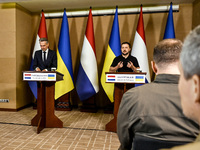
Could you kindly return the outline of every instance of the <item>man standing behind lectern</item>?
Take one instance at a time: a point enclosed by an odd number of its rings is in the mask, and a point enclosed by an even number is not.
[[[40,44],[41,50],[36,51],[35,54],[33,64],[33,69],[36,71],[47,71],[56,70],[57,66],[57,56],[55,51],[49,49],[49,43],[47,38],[40,38],[39,42]]]
[[[130,43],[128,42],[123,42],[121,45],[121,49],[122,55],[119,56],[114,58],[114,59],[110,67],[109,71],[112,72],[116,72],[114,71],[121,72],[135,72],[140,68],[138,63],[137,58],[130,55],[131,47]]]

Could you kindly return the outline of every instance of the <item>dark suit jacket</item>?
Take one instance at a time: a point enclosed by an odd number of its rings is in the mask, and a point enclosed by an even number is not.
[[[47,59],[45,64],[44,61],[42,59],[42,50],[39,50],[35,52],[35,54],[33,63],[33,67],[34,71],[38,66],[41,70],[42,71],[44,69],[48,69],[46,70],[51,71],[51,69],[52,67],[57,68],[57,56],[55,51],[49,49]]]

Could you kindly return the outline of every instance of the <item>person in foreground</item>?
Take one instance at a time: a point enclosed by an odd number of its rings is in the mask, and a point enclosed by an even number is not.
[[[187,36],[185,40],[183,45],[183,49],[180,56],[180,71],[179,90],[181,98],[181,102],[183,110],[183,113],[188,117],[200,123],[200,26],[198,26]],[[182,146],[178,146],[171,149],[172,150],[200,150],[200,134],[193,143]]]
[[[198,134],[199,130],[199,125],[195,122],[185,117],[183,113],[181,108],[180,97],[178,93],[178,82],[180,73],[178,67],[178,63],[179,57],[182,47],[182,41],[175,39],[165,39],[157,44],[154,49],[153,57],[153,61],[151,62],[152,68],[156,75],[155,81],[145,85],[133,88],[129,90],[123,95],[118,114],[117,125],[117,132],[120,143],[121,144],[119,150],[129,150],[133,148],[134,138],[138,136],[147,137],[153,139],[167,141],[178,141],[187,143],[194,140]]]
[[[122,55],[119,56],[114,58],[114,59],[110,67],[109,72],[116,72],[114,71],[121,72],[135,72],[140,68],[138,63],[137,58],[130,55],[131,47],[130,43],[128,42],[123,42],[121,45],[121,49]]]
[[[49,49],[49,43],[47,38],[42,38],[39,40],[40,44],[41,50],[36,51],[34,57],[33,65],[33,69],[36,71],[47,71],[56,70],[57,66],[57,56],[55,51]]]

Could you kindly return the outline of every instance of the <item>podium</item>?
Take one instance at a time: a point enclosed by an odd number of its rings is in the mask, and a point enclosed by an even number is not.
[[[135,84],[144,84],[145,82],[145,77],[146,73],[136,72],[106,72],[106,83],[113,83],[115,84],[114,89],[114,111],[113,113],[114,117],[111,121],[106,124],[105,129],[106,131],[115,132],[117,131],[117,116],[119,108],[123,94],[129,89],[134,87]]]
[[[54,71],[44,71],[46,72],[38,71],[24,71],[23,74],[23,81],[37,81],[38,94],[37,97],[37,113],[35,117],[31,120],[31,125],[33,126],[37,126],[37,133],[39,134],[45,127],[50,128],[61,128],[63,127],[63,123],[54,113],[54,106],[55,102],[54,98],[55,88],[55,82],[58,81],[63,80],[63,77],[64,75],[58,72]]]

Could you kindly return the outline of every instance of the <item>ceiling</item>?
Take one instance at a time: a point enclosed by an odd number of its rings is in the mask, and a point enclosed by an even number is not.
[[[195,0],[0,0],[0,3],[16,2],[16,3],[33,13],[37,13],[41,12],[42,8],[45,11],[59,11],[64,9],[65,7],[67,11],[68,10],[90,9],[90,5],[93,9],[104,8],[114,8],[115,6],[122,7],[129,7],[138,6],[142,4],[143,6],[148,5],[148,6],[151,5],[155,6],[160,5],[169,5],[171,1],[174,4],[193,3]]]

